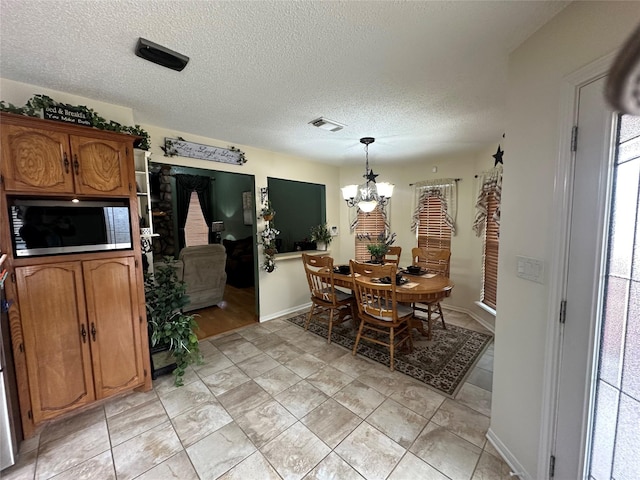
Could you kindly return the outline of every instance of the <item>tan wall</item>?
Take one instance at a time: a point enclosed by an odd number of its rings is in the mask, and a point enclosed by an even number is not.
[[[560,105],[563,77],[618,48],[640,20],[640,2],[573,2],[511,54],[509,65],[508,113],[507,117],[499,267],[498,299],[491,425],[491,429],[529,475],[523,478],[546,478],[546,473],[537,471],[541,422],[544,363],[546,358],[545,345],[549,303],[548,277],[542,285],[516,277],[516,254],[542,259],[548,272],[555,235],[552,226],[555,171],[558,158]]]
[[[478,301],[481,283],[482,241],[471,234],[471,224],[473,219],[476,190],[474,175],[493,166],[492,154],[497,146],[493,145],[482,153],[434,159],[408,165],[376,166],[376,170],[384,180],[395,183],[396,187],[391,205],[392,229],[399,235],[396,244],[403,247],[403,264],[409,260],[411,248],[416,244],[415,236],[410,230],[413,192],[409,184],[421,180],[448,177],[460,177],[458,205],[458,234],[453,240],[452,276],[456,285],[453,295],[446,301],[449,305],[476,315],[490,327],[494,324],[493,317],[474,305]],[[354,238],[349,231],[349,213],[340,193],[340,186],[357,181],[363,173],[364,163],[355,167],[336,167],[315,163],[302,158],[289,156],[241,145],[234,145],[245,152],[248,162],[241,166],[181,157],[165,157],[160,147],[165,137],[180,136],[194,142],[227,147],[226,141],[193,135],[187,132],[168,130],[152,125],[141,124],[151,137],[152,161],[208,169],[254,175],[258,204],[260,187],[267,187],[267,176],[325,184],[327,203],[327,224],[339,226],[339,234],[330,245],[330,252],[338,263],[346,263],[353,256]],[[277,269],[272,274],[259,270],[260,313],[261,319],[268,319],[296,309],[308,303],[308,290],[299,257],[277,261]],[[1,99],[21,107],[34,94],[45,94],[60,102],[88,106],[107,119],[130,125],[135,123],[135,112],[130,109],[0,78]],[[438,173],[431,172],[433,165],[438,167]],[[263,224],[260,219],[257,227],[262,230]]]
[[[479,298],[482,280],[482,237],[478,238],[474,235],[471,228],[475,214],[475,203],[477,191],[477,181],[475,175],[492,167],[494,163],[492,156],[497,148],[497,143],[480,152],[471,154],[426,159],[422,162],[402,165],[376,165],[374,169],[379,176],[378,180],[385,181],[395,184],[394,194],[388,208],[391,222],[391,231],[398,235],[395,244],[402,247],[401,263],[405,265],[410,262],[411,250],[417,243],[415,233],[410,230],[413,206],[413,189],[410,184],[421,181],[443,178],[460,178],[458,185],[458,198],[457,233],[452,239],[451,278],[455,284],[451,297],[446,300],[445,304],[470,313],[492,328],[494,324],[494,317],[474,304]],[[341,208],[340,238],[339,238],[341,257],[337,260],[342,263],[347,263],[354,250],[355,236],[349,230],[349,219],[346,206]],[[342,167],[340,174],[341,185],[358,182],[364,171],[364,160],[361,166],[353,167]],[[437,172],[431,171],[437,166]]]

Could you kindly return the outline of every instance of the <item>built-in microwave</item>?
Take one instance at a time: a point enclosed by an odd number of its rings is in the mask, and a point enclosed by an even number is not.
[[[14,257],[23,257],[127,249],[132,249],[132,240],[130,210],[127,200],[103,201],[80,201],[24,198],[12,198],[8,202],[14,253]]]

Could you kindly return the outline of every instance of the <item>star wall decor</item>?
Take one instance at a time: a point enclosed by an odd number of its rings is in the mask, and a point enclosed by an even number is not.
[[[499,144],[497,151],[493,156],[493,157],[495,160],[494,167],[497,166],[498,163],[503,164],[503,157],[504,151],[502,150],[500,145]]]
[[[369,181],[375,183],[376,183],[376,178],[378,175],[379,174],[374,174],[373,170],[370,170],[368,174],[363,176]]]

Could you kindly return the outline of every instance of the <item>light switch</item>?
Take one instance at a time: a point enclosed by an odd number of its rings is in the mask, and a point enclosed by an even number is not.
[[[521,256],[516,256],[517,276],[524,279],[543,284],[544,282],[544,262],[541,260],[533,258]]]

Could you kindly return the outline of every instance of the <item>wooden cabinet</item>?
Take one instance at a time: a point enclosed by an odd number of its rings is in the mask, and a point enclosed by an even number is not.
[[[142,320],[138,312],[137,274],[134,259],[129,256],[78,262],[65,262],[16,268],[16,277],[21,308],[22,326],[33,418],[35,423],[50,419],[89,403],[145,384],[144,374],[141,329]]]
[[[86,261],[82,263],[84,278],[84,287],[88,317],[87,324],[91,343],[92,364],[97,398],[104,398],[144,384],[143,357],[141,347],[143,340],[140,326],[142,322],[138,309],[139,301],[137,290],[137,273],[134,259],[129,257]],[[148,341],[144,330],[144,342]]]
[[[11,124],[25,122],[21,119],[15,120],[11,117],[3,117],[2,140],[2,173],[6,192],[17,192],[33,194],[64,194],[102,196],[128,196],[134,187],[129,179],[127,142],[105,131],[97,138],[90,134],[83,135],[75,133],[78,127],[66,127],[74,133],[65,133],[64,128],[56,127],[44,128]]]
[[[9,318],[24,438],[32,436],[39,424],[110,396],[133,390],[146,391],[152,388],[149,372],[149,353],[139,230],[139,209],[133,151],[134,136],[75,125],[0,112],[0,171],[2,175],[0,195],[0,246],[7,250],[7,269],[16,282],[5,282],[7,298],[11,303]],[[125,200],[129,204],[132,246],[130,250],[106,251],[81,251],[64,255],[34,256],[14,256],[11,227],[7,214],[9,204],[17,197],[38,200],[102,199]]]

